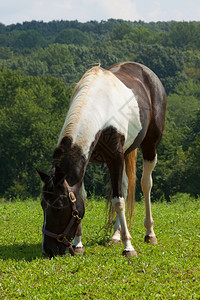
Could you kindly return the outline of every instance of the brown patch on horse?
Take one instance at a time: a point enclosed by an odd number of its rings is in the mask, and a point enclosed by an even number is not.
[[[163,86],[156,74],[147,67],[143,65],[136,63],[128,62],[112,65],[106,69],[110,71],[130,89],[134,90],[134,94],[139,94],[140,98],[138,99],[138,103],[140,111],[140,117],[142,124],[142,129],[135,140],[131,146],[127,149],[125,154],[127,154],[141,145],[142,150],[144,159],[152,161],[155,157],[157,147],[161,139],[163,133],[164,127],[165,116],[166,106],[166,94]]]
[[[84,174],[85,169],[84,167],[86,162],[81,150],[79,146],[72,144],[72,140],[68,137],[64,137],[54,151],[53,156],[52,170],[51,173],[55,173],[54,172],[55,167],[60,167],[67,178],[70,185],[71,186],[75,185],[77,182],[81,182],[82,179]]]
[[[133,215],[135,212],[135,195],[136,177],[136,169],[137,153],[137,149],[134,150],[127,155],[125,157],[126,174],[128,178],[128,192],[126,202],[127,206],[127,210],[129,219],[129,224],[128,222],[129,229],[131,228],[131,224]]]

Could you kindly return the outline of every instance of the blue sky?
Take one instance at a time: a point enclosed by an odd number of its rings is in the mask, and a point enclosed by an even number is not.
[[[141,20],[146,22],[155,21],[168,21],[172,20],[179,21],[200,21],[200,0],[2,0],[0,3],[0,22],[6,25],[15,23],[34,20],[47,22],[53,20],[77,20],[83,22],[91,20],[98,20],[96,21],[106,20],[110,18],[136,21]]]

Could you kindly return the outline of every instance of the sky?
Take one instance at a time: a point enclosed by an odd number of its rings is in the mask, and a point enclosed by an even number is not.
[[[169,21],[173,20],[178,21],[200,21],[200,0],[0,0],[0,23],[7,25],[19,23],[26,21],[32,21],[32,20],[48,22],[54,20],[76,20],[83,22],[94,20],[98,21],[107,20],[111,18],[116,19],[120,19],[133,21],[137,21],[141,20],[146,22],[157,21]]]

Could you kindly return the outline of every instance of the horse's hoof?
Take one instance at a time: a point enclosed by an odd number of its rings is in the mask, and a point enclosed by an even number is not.
[[[151,237],[146,235],[144,240],[147,244],[148,243],[155,245],[157,244],[157,238],[155,237]]]
[[[73,247],[73,249],[76,255],[77,254],[83,254],[84,252],[84,247]]]
[[[134,256],[137,257],[137,252],[134,250],[129,251],[123,250],[122,255],[128,257],[129,258]]]

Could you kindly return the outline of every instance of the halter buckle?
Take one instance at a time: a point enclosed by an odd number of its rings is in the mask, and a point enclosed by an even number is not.
[[[71,202],[74,203],[76,202],[76,198],[73,192],[69,192],[69,197]]]
[[[80,223],[81,219],[79,216],[79,214],[78,210],[73,210],[72,213],[72,217],[76,218],[78,223]]]
[[[60,234],[57,239],[58,242],[63,243],[64,243],[65,238],[66,239],[64,235],[62,234]]]

